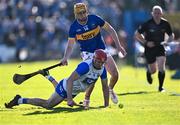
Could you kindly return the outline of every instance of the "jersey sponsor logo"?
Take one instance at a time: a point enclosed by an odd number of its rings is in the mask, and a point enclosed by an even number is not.
[[[81,34],[77,34],[76,37],[77,40],[86,40],[94,38],[100,31],[100,27],[99,26],[97,27],[96,28],[92,30]]]

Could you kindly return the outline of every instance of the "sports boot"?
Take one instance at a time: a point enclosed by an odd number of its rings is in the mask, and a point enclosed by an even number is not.
[[[109,93],[111,100],[114,104],[117,104],[118,102],[118,98],[115,92],[111,89],[109,89]]]
[[[149,84],[152,84],[153,80],[150,73],[147,71],[146,73],[146,77]]]
[[[21,98],[21,96],[20,95],[16,95],[9,103],[5,103],[5,107],[8,108],[12,108],[14,106],[19,105],[18,102],[19,98]]]

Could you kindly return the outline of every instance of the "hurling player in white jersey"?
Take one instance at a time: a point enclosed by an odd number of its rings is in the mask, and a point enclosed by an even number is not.
[[[73,98],[78,94],[81,92],[85,92],[89,87],[94,86],[95,83],[99,77],[101,78],[101,82],[103,87],[104,103],[104,107],[107,107],[109,104],[109,90],[107,82],[107,73],[104,64],[106,62],[107,58],[107,54],[101,49],[97,49],[94,53],[93,59],[81,62],[68,78],[66,78],[62,80],[58,83],[52,76],[50,76],[48,71],[40,70],[40,73],[44,76],[54,85],[55,89],[55,90],[49,99],[33,98],[23,98],[19,95],[16,95],[9,103],[5,103],[5,107],[7,108],[11,108],[20,104],[29,104],[37,106],[40,106],[48,109],[52,108],[60,103],[64,100],[66,99],[67,101],[67,105],[73,107],[71,106],[78,105],[74,102]],[[86,106],[83,108],[88,109],[89,107],[90,106]]]

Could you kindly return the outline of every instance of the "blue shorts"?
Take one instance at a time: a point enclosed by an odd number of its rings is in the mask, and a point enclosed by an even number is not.
[[[60,81],[56,87],[55,90],[61,97],[66,98],[67,98],[67,93],[64,88],[63,85],[64,79]],[[72,95],[73,99],[76,95]]]

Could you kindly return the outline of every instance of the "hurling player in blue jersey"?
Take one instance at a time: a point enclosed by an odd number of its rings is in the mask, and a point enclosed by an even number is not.
[[[107,53],[107,61],[105,65],[105,66],[107,70],[110,74],[111,76],[109,86],[109,88],[111,99],[116,105],[118,103],[118,99],[116,94],[113,91],[113,89],[118,80],[119,75],[117,67],[114,60],[111,55],[107,52],[105,44],[100,32],[101,28],[108,32],[112,37],[115,42],[118,51],[123,57],[126,55],[126,51],[124,49],[121,45],[116,32],[112,26],[107,22],[102,19],[101,17],[94,15],[92,15],[88,14],[87,6],[83,3],[76,3],[74,6],[74,10],[75,18],[76,18],[70,27],[69,34],[68,42],[63,59],[60,61],[64,64],[62,65],[66,65],[68,64],[67,60],[69,59],[72,52],[74,43],[78,42],[80,46],[81,56],[84,61],[93,57],[93,52],[98,49],[102,49],[106,51]],[[90,95],[93,89],[93,87],[86,92],[85,101],[89,102]]]
[[[47,71],[40,70],[40,73],[44,76],[52,83],[55,88],[54,92],[49,99],[45,100],[46,99],[36,98],[23,98],[19,95],[16,95],[9,103],[5,103],[5,107],[7,108],[11,108],[20,104],[29,104],[37,106],[40,106],[48,109],[52,108],[60,103],[64,100],[66,99],[67,101],[67,105],[73,107],[71,106],[78,105],[74,102],[73,97],[74,97],[81,92],[83,92],[90,87],[93,86],[99,77],[101,78],[101,82],[103,87],[104,103],[104,107],[107,107],[109,104],[109,90],[107,82],[107,74],[104,65],[107,59],[107,54],[101,49],[97,49],[94,53],[93,59],[84,61],[79,64],[69,77],[62,80],[58,83],[52,76],[51,77]],[[86,109],[90,108],[85,106],[84,108]]]

